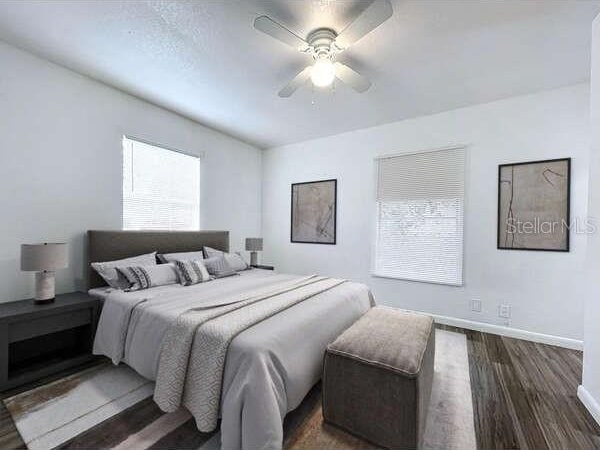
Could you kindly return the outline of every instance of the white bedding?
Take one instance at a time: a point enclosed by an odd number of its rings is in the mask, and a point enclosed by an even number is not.
[[[101,287],[97,288],[93,288],[88,290],[88,294],[91,296],[100,300],[103,302],[108,295],[112,292],[114,291],[114,289],[109,287]]]
[[[223,448],[280,448],[282,444],[282,424],[285,414],[296,407],[320,377],[323,353],[326,345],[370,308],[372,300],[367,286],[355,283],[346,283],[293,306],[251,327],[237,335],[230,344],[226,358],[221,395],[222,437]],[[108,356],[116,363],[123,361],[147,378],[155,380],[158,369],[160,350],[167,331],[180,315],[192,308],[209,308],[226,304],[227,300],[247,291],[301,278],[296,276],[276,274],[271,271],[249,270],[237,276],[186,287],[178,285],[165,286],[130,293],[112,292],[107,294],[94,345],[94,353]]]

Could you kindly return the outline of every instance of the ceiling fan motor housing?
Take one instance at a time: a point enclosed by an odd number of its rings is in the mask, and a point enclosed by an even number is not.
[[[332,59],[335,52],[333,50],[332,46],[338,34],[335,31],[328,28],[319,28],[309,34],[307,40],[312,49],[312,53],[315,59],[327,58]]]

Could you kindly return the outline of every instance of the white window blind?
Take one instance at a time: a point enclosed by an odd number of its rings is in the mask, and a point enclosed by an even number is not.
[[[463,285],[463,237],[465,148],[452,148],[428,152],[378,158],[377,203],[377,231],[374,264],[374,275],[402,279],[454,285]]]
[[[137,230],[151,229],[156,230],[198,230],[200,215],[200,159],[198,158],[124,137],[123,142],[123,228]]]

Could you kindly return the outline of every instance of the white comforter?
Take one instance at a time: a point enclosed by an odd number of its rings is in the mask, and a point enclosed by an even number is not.
[[[282,444],[282,425],[285,414],[296,407],[320,376],[323,353],[326,345],[370,308],[372,301],[368,287],[355,283],[345,283],[293,306],[251,327],[237,335],[230,344],[226,357],[221,396],[221,427],[223,448],[280,448]],[[279,275],[269,271],[251,270],[237,276],[188,287],[170,286],[129,293],[112,293],[106,298],[94,345],[94,353],[108,356],[116,363],[123,361],[147,378],[155,380],[163,341],[169,329],[180,315],[192,308],[212,308],[227,304],[243,292],[300,278],[292,275]]]

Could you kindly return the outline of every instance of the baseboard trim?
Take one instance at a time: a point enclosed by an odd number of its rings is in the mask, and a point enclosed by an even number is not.
[[[577,395],[580,400],[589,412],[596,422],[600,425],[600,405],[590,394],[583,385],[579,385],[577,391]]]
[[[546,344],[577,350],[583,350],[583,341],[574,339],[539,333],[508,327],[481,322],[432,314],[437,323],[478,331],[531,341]]]

